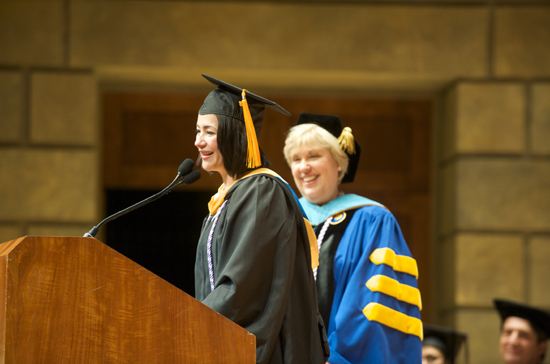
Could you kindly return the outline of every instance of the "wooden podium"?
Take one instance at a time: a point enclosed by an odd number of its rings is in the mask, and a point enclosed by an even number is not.
[[[28,236],[0,244],[0,363],[255,363],[255,336],[157,276],[94,238]]]

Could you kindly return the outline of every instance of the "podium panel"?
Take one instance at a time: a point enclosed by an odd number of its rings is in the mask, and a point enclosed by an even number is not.
[[[94,238],[28,236],[0,244],[0,363],[205,363],[255,363],[255,336],[167,282]]]

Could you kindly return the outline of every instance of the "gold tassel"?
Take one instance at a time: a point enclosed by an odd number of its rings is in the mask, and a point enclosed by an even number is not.
[[[348,127],[345,127],[342,131],[341,135],[339,136],[338,141],[343,151],[344,151],[349,154],[356,154],[355,147],[354,137],[352,133],[352,129]]]
[[[246,91],[247,90],[243,89],[242,94],[242,101],[238,102],[243,109],[243,113],[244,117],[247,136],[247,168],[256,168],[261,166],[261,160],[258,142],[254,126],[248,105],[246,98]]]

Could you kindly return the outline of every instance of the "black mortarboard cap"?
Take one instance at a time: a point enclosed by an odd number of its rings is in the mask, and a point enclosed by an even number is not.
[[[532,326],[544,332],[547,338],[550,338],[550,313],[546,311],[523,304],[500,299],[494,299],[494,304],[500,315],[503,322],[507,317],[518,317],[526,320],[530,322]]]
[[[425,323],[423,323],[424,340],[423,338],[422,346],[433,346],[439,349],[444,355],[446,360],[453,364],[454,364],[456,358],[462,345],[466,340],[466,334],[457,331],[451,328]]]
[[[252,168],[261,165],[258,142],[258,136],[261,130],[261,125],[263,121],[265,106],[271,109],[286,115],[290,115],[290,113],[274,102],[236,86],[230,84],[207,75],[203,74],[201,75],[213,84],[218,87],[209,93],[199,111],[200,115],[210,114],[223,115],[231,117],[244,122],[246,126],[248,143],[248,150],[247,167]],[[247,115],[250,115],[251,124],[249,123]]]
[[[341,183],[353,182],[357,170],[361,152],[361,148],[353,136],[351,129],[347,127],[344,128],[339,117],[334,115],[324,115],[305,113],[301,113],[297,121],[297,125],[311,123],[319,126],[325,129],[338,139],[343,150],[348,156],[349,162],[347,171],[343,178]]]
[[[243,89],[207,75],[202,74],[203,77],[218,87],[208,95],[199,111],[200,115],[209,114],[220,114],[234,117],[244,122],[243,112],[238,102],[242,100],[242,95]],[[245,90],[251,115],[255,124],[263,122],[263,112],[266,107],[288,116],[292,115],[289,112],[274,102],[263,97]]]

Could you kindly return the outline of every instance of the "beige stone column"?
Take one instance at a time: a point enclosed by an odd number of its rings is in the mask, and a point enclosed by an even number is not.
[[[5,237],[17,231],[17,235],[61,235],[82,236],[97,218],[98,192],[98,170],[97,101],[95,81],[89,73],[53,71],[30,72],[29,93],[30,110],[22,133],[18,129],[18,119],[25,119],[17,116],[8,125],[12,124],[5,138],[13,143],[0,148],[0,216],[0,221],[5,222],[0,229]]]
[[[548,306],[548,266],[550,247],[548,236],[550,229],[550,161],[547,144],[540,139],[550,137],[548,109],[550,102],[548,85],[531,85],[526,82],[459,82],[447,92],[445,103],[446,113],[438,167],[440,193],[438,200],[439,222],[437,231],[438,265],[443,274],[438,283],[440,319],[447,324],[468,333],[471,356],[475,363],[497,363],[499,318],[492,307],[492,300],[496,297]]]
[[[69,67],[67,57],[67,3],[63,1],[26,1],[3,1],[0,5],[0,128],[0,243],[24,235],[65,235],[82,236],[98,218],[99,192],[99,169],[98,162],[99,148],[97,112],[98,102],[96,81],[89,68],[76,69]]]

